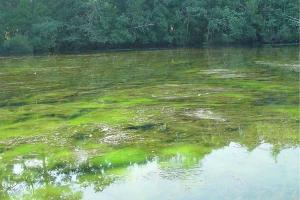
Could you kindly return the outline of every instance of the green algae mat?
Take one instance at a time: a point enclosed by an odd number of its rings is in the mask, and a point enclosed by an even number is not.
[[[172,200],[225,199],[298,199],[300,194],[299,82],[299,47],[266,48],[216,48],[115,52],[74,55],[63,55],[24,57],[0,57],[0,199],[76,200],[81,199],[125,200],[134,199],[141,200],[168,199]]]

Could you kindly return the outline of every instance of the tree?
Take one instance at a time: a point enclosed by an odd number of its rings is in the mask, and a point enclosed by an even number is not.
[[[18,46],[28,47],[25,51],[31,52],[30,47],[35,52],[43,52],[83,50],[106,48],[164,46],[181,46],[202,45],[204,41],[209,44],[237,43],[241,44],[264,43],[299,42],[299,28],[300,22],[298,18],[299,4],[298,0],[63,0],[9,0],[0,0],[0,48],[2,52],[9,51]]]

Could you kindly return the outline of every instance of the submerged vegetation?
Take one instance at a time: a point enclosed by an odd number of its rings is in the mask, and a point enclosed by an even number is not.
[[[0,58],[0,199],[93,199],[92,194],[105,195],[105,189],[125,183],[142,178],[148,169],[152,174],[139,184],[150,182],[159,174],[156,180],[164,180],[157,183],[161,188],[169,180],[184,180],[187,184],[196,185],[199,189],[213,186],[196,181],[199,174],[208,172],[205,176],[210,178],[209,171],[214,169],[218,173],[219,168],[206,169],[205,166],[212,162],[228,170],[229,175],[221,174],[228,182],[227,187],[240,185],[240,180],[253,182],[246,177],[252,173],[254,177],[265,177],[262,181],[272,188],[255,193],[253,197],[266,198],[271,197],[270,193],[292,199],[298,195],[297,175],[291,173],[297,172],[297,163],[300,142],[299,133],[299,99],[298,72],[294,69],[298,59],[298,47],[266,49],[228,48],[108,53],[79,55]],[[257,176],[250,159],[261,159],[260,168],[269,167],[264,173]],[[246,187],[235,194],[246,198],[250,189]],[[226,181],[206,178],[206,182],[211,185]],[[140,176],[128,180],[123,178],[136,173]],[[284,174],[282,179],[279,167],[285,167],[284,171],[290,175]],[[234,163],[238,163],[242,167],[233,172]],[[209,197],[214,194],[202,192],[200,196]],[[281,165],[269,161],[263,162],[271,157]],[[235,161],[229,162],[233,153]],[[240,174],[250,169],[244,177]],[[283,182],[288,189],[278,183]],[[227,194],[225,189],[219,193]]]
[[[91,50],[109,48],[159,47],[176,46],[199,46],[203,44],[217,44],[236,43],[240,44],[269,43],[294,43],[299,42],[299,2],[294,0],[174,0],[52,0],[1,0],[0,7],[0,52],[4,54],[38,53]]]

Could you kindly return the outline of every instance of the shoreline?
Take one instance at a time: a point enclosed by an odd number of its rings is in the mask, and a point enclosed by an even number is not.
[[[84,50],[78,51],[80,50],[58,52],[60,51],[49,53],[51,52],[46,53],[42,53],[22,54],[0,54],[0,59],[9,58],[33,57],[46,56],[72,55],[80,55],[80,54],[84,55],[102,53],[120,52],[139,51],[154,51],[173,50],[194,49],[200,49],[221,48],[265,48],[292,47],[296,47],[300,48],[300,43],[282,43],[274,44],[266,43],[264,44],[255,44],[251,45],[235,44],[230,44],[226,45],[222,44],[209,45],[195,46],[183,46],[171,47],[173,46],[167,47],[159,47],[131,48],[114,48],[90,50]]]

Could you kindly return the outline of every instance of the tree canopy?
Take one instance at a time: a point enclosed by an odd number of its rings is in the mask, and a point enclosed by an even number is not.
[[[173,46],[190,46],[206,44],[215,44],[236,43],[241,44],[264,43],[276,43],[299,42],[299,0],[293,0],[62,0],[0,0],[0,52],[4,53],[43,52],[55,52],[109,48],[148,47]]]

